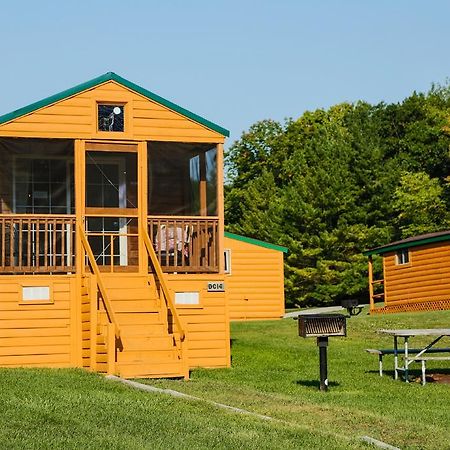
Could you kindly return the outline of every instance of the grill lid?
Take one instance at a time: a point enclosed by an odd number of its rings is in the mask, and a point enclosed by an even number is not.
[[[298,316],[299,336],[304,337],[338,336],[346,336],[346,316],[339,314],[308,314]]]

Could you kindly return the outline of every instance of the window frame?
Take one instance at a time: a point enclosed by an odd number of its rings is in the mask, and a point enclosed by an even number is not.
[[[403,267],[411,264],[411,258],[410,249],[408,248],[404,248],[396,251],[395,260],[396,265],[399,266],[403,266]]]
[[[231,260],[232,254],[231,249],[227,248],[228,249],[224,249],[224,274],[231,275]]]

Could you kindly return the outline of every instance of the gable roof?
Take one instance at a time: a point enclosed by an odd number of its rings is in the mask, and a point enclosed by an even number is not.
[[[289,249],[285,247],[274,244],[243,236],[228,232],[225,232],[224,235],[229,238],[247,243],[274,250],[280,251],[284,253],[288,253]]]
[[[397,241],[365,251],[362,255],[369,256],[375,254],[383,254],[391,251],[423,245],[438,242],[450,240],[450,230],[444,231],[424,234],[407,238],[402,240]]]
[[[228,130],[188,110],[152,92],[141,87],[136,84],[121,77],[113,72],[108,72],[88,81],[24,107],[18,109],[12,112],[0,116],[0,125],[28,114],[57,102],[65,99],[86,90],[91,89],[101,84],[109,81],[113,81],[129,89],[178,113],[226,137],[230,135]]]

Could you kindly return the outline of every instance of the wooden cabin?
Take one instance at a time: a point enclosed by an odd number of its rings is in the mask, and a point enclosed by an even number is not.
[[[398,241],[366,251],[364,254],[369,257],[369,281],[370,313],[383,313],[450,309],[450,231],[443,232],[431,233],[413,237]],[[382,266],[383,276],[379,279],[374,279],[373,258],[376,254],[382,258]],[[376,301],[383,301],[382,306],[375,305]]]
[[[230,320],[236,321],[253,320],[271,320],[283,317],[285,310],[284,287],[284,273],[283,254],[287,252],[288,248],[227,232],[225,232],[224,249],[226,290],[229,303],[229,310]]]
[[[229,320],[224,288],[223,167],[223,145],[227,130],[111,72],[80,85],[0,117],[0,324],[0,367],[81,367],[125,377],[188,377],[192,367],[226,367],[230,365]]]

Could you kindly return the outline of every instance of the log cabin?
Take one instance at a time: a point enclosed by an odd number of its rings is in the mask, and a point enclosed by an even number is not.
[[[369,257],[369,287],[370,313],[391,313],[450,309],[450,231],[441,231],[443,232],[430,233],[412,237],[368,250],[363,254]],[[382,278],[374,280],[373,258],[376,254],[382,257]],[[377,305],[377,301],[383,304]]]
[[[79,367],[128,378],[189,377],[189,370],[195,367],[229,367],[230,361],[229,314],[224,289],[223,143],[229,131],[113,73],[109,73],[0,117],[0,367]]]
[[[288,252],[288,248],[229,232],[225,232],[224,246],[225,272],[225,281],[227,297],[229,304],[229,316],[231,321],[268,320],[274,320],[282,318],[285,312],[284,283],[284,268],[283,255]]]

